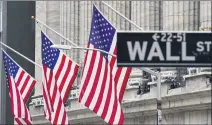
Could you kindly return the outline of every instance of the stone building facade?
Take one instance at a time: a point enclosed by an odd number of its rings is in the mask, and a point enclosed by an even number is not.
[[[211,26],[211,1],[104,1],[108,4],[134,22],[146,31],[198,31],[201,26]],[[95,4],[110,22],[115,26],[117,30],[128,31],[130,30],[137,31],[139,30],[99,1],[36,1],[36,18],[38,19],[73,42],[80,46],[87,46],[90,29],[92,13],[92,5]],[[192,110],[186,111],[186,103],[172,100],[175,96],[166,102],[168,107],[168,101],[170,108],[169,113],[164,115],[164,123],[171,124],[192,124],[196,123],[205,124],[209,124],[211,121],[210,117],[211,115],[210,107],[208,107],[208,103],[200,106],[201,108],[194,111],[195,107],[199,100],[190,103],[190,107],[194,107]],[[54,43],[72,45],[52,31],[38,23],[36,26],[36,52],[35,59],[37,63],[41,64],[41,53],[40,51],[41,47],[40,43],[41,43],[40,33],[41,29],[45,32]],[[133,111],[136,109],[128,109],[129,107],[124,109],[127,115],[127,119],[125,123],[144,124],[156,124],[155,118],[155,114],[149,114],[141,119],[139,113],[144,113],[149,111],[142,111],[138,113],[128,113],[132,110]],[[183,68],[178,68],[174,67],[170,68],[165,68],[161,67],[161,73],[165,74],[170,72],[177,73],[177,77],[182,80],[183,75],[187,73],[187,67]],[[83,64],[84,52],[77,50],[72,50],[68,51],[63,51],[66,53],[75,61],[80,64]],[[143,71],[134,68],[133,72],[131,74],[131,78],[128,82],[140,82],[143,77]],[[75,116],[70,116],[73,122],[80,123],[81,120],[90,119],[86,117],[87,110],[79,109],[79,112],[74,110],[73,112],[78,114],[80,118],[75,118]],[[31,106],[30,110],[35,115],[34,119],[39,123],[39,116],[36,114],[42,114],[42,108],[38,108]],[[166,87],[165,93],[171,92],[179,93],[187,89],[190,91],[187,82],[184,86],[174,90],[173,91]],[[152,96],[146,96],[154,93],[155,89],[151,89],[153,85],[150,85],[150,92],[139,96],[146,99],[148,103],[153,103],[148,101],[151,100]],[[71,108],[67,107],[71,114],[75,104],[81,108],[82,108],[72,96],[71,105],[70,103]],[[35,97],[42,94],[41,84],[37,84],[35,90]],[[41,69],[36,67],[35,72],[37,80],[41,81]],[[137,96],[137,88],[130,88],[125,91],[129,92],[133,89],[133,94],[131,93],[128,98]],[[75,81],[75,85],[80,85],[80,77]],[[82,119],[80,112],[86,112]],[[92,119],[87,123],[91,123],[97,119]],[[180,108],[177,108],[180,104],[185,105]],[[155,107],[147,110],[155,111]],[[138,107],[141,105],[146,106],[146,104],[141,103]],[[174,111],[180,109],[179,113]],[[193,79],[193,83],[196,84],[196,83]],[[178,98],[181,98],[180,94]],[[175,109],[173,105],[176,105]],[[129,116],[132,114],[133,117]]]
[[[161,30],[168,31],[198,31],[200,26],[211,26],[211,1],[106,1],[106,3],[110,5],[115,9],[130,19],[146,31],[157,31]],[[73,42],[80,46],[87,47],[87,42],[89,35],[91,22],[92,12],[92,5],[95,4],[101,11],[110,22],[115,26],[117,30],[123,30],[127,31],[130,30],[137,31],[138,29],[125,20],[102,3],[99,1],[36,1],[36,16],[39,20],[43,22]],[[40,33],[41,29],[47,34],[54,43],[61,44],[71,44],[44,26],[37,24],[36,29],[36,62],[41,64],[40,43]],[[65,51],[73,60],[80,64],[83,64],[84,52],[79,50],[71,50],[69,51]],[[161,68],[161,71],[167,72],[167,70],[181,72],[177,74],[186,73],[187,68]],[[40,68],[36,68],[36,79],[40,80],[41,76],[40,74],[41,70]],[[40,94],[40,89],[41,85],[38,85],[35,95]],[[76,78],[75,85],[80,83],[80,79]],[[142,71],[136,70],[136,73],[140,72],[141,76],[143,73]],[[177,76],[182,77],[181,74]]]

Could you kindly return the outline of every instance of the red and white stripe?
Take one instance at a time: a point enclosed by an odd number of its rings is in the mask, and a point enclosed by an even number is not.
[[[84,105],[88,107],[104,119],[107,123],[112,124],[123,124],[124,116],[123,112],[121,108],[121,102],[125,89],[131,70],[131,68],[118,68],[116,65],[116,58],[108,56],[109,61],[107,63],[104,57],[99,53],[101,52],[93,51],[89,51],[86,53],[85,62],[81,83],[79,102]],[[114,53],[116,56],[116,39],[114,39],[112,44],[111,46],[110,53]],[[95,47],[91,44],[87,44],[89,48],[93,48]]]
[[[54,45],[53,44],[43,32],[41,32],[42,36],[42,58],[43,66],[42,73],[43,71],[42,78],[43,87],[44,107],[44,112],[46,119],[47,119],[53,124],[69,124],[67,115],[64,104],[66,103],[69,94],[71,89],[71,87],[75,80],[77,76],[79,66],[74,62],[60,50],[51,49],[50,45]]]
[[[43,87],[44,105],[44,113],[47,119],[53,124],[69,124],[68,118],[63,101],[60,94],[57,83],[56,85],[56,80],[54,76],[55,75],[53,71],[52,73],[47,67],[43,65],[43,72],[42,79]]]
[[[121,108],[121,101],[123,97],[127,82],[131,72],[131,68],[123,68],[117,67],[117,59],[109,55],[107,60],[100,51],[87,51],[85,59],[85,63],[82,76],[81,83],[79,102],[87,107],[94,112],[103,119],[106,123],[111,124],[123,124],[124,120],[124,114]],[[89,40],[92,42],[88,42],[88,48],[95,48],[95,46],[102,48],[108,44],[110,47],[108,52],[116,55],[116,33],[112,35],[114,35],[112,39],[106,36],[115,31],[109,31],[109,29],[113,30],[115,28],[111,25],[108,25],[109,21],[107,21],[98,9],[94,5],[93,10],[93,15],[91,33]],[[109,43],[102,43],[102,41],[106,42],[106,38]],[[111,45],[110,44],[110,40],[112,40]]]
[[[32,124],[32,119],[30,114],[26,105],[27,100],[29,97],[36,83],[36,80],[23,69],[4,51],[2,51],[4,56],[6,76],[7,76],[7,82],[9,86],[9,93],[11,105],[11,110],[14,117],[14,123],[17,124]],[[14,68],[17,68],[18,71],[14,74],[10,71],[12,71],[12,68],[15,72]],[[11,60],[10,61],[10,62],[7,61]]]
[[[36,82],[34,78],[32,77],[22,69],[20,67],[15,78],[15,82],[18,88],[18,90],[19,90],[22,97],[24,101],[25,104],[28,98],[29,98],[30,94],[32,91],[34,87]]]
[[[127,82],[131,72],[131,68],[121,68],[117,67],[117,59],[111,56],[107,56],[108,58],[102,57],[104,56],[101,52],[97,51],[87,51],[85,59],[85,63],[82,76],[81,83],[79,102],[87,107],[93,111],[98,115],[106,122],[109,124],[123,124],[124,120],[124,114],[121,108],[121,101],[123,97]],[[110,46],[109,53],[116,55],[116,33],[114,34],[116,31],[114,27],[112,26],[108,20],[104,18],[103,14],[93,5],[93,16],[91,28],[91,33],[88,44],[88,48],[95,48],[95,46],[99,48],[103,48],[104,50],[108,51],[106,47]],[[111,36],[111,32],[112,34],[114,36]]]
[[[66,101],[70,92],[71,87],[73,84],[77,76],[79,67],[76,63],[71,60],[71,58],[70,58],[61,52],[60,51],[60,56],[59,54],[58,60],[56,64],[53,73],[54,71],[54,75],[56,80],[56,82],[58,86],[60,94],[61,92],[61,96],[64,104],[65,102],[66,104]]]
[[[18,125],[25,124],[32,124],[32,119],[29,112],[23,99],[21,93],[20,93],[16,84],[14,80],[11,76],[8,76],[9,89],[9,93],[11,102],[11,106],[12,112],[14,116],[15,124],[20,124]]]
[[[95,51],[87,51],[85,59],[85,63],[82,76],[81,83],[79,102],[84,105],[90,109],[103,119],[106,123],[111,124],[123,124],[124,120],[124,114],[121,108],[121,101],[123,97],[127,82],[131,72],[131,68],[123,68],[117,67],[117,60],[115,57],[107,56],[108,60],[104,58],[102,53]],[[93,12],[93,16],[92,23],[91,34],[89,39],[93,42],[88,42],[88,48],[95,48],[93,44],[101,47],[99,48],[103,48],[105,43],[101,44],[101,41],[106,39],[110,42],[107,37],[108,33],[110,35],[109,27],[113,30],[112,24],[108,26],[109,21],[104,21],[105,19],[98,9],[94,5]],[[116,55],[116,32],[114,35],[109,49],[109,53]],[[102,27],[101,32],[100,29],[95,30],[96,27]],[[104,25],[99,24],[98,20]],[[108,32],[103,33],[103,30]],[[98,34],[99,32],[104,34]],[[97,40],[95,40],[97,36]],[[100,36],[100,40],[98,39]],[[105,23],[106,22],[106,26]]]
[[[121,102],[124,94],[127,83],[131,72],[132,68],[125,68],[117,67],[117,59],[114,57],[110,56],[108,57],[112,70],[113,68],[112,73],[114,77],[114,80],[117,87],[117,94],[118,92],[117,97],[118,97],[120,102]],[[117,34],[115,33],[111,47],[110,51],[108,52],[110,53],[114,53],[112,54],[117,55],[116,40],[117,42]]]

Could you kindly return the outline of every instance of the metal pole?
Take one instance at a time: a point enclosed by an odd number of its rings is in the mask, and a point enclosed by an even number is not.
[[[106,51],[99,49],[92,48],[80,47],[74,47],[67,45],[61,45],[55,44],[51,46],[51,48],[62,49],[70,50],[73,49],[79,49],[88,50],[99,51],[106,54],[110,55],[114,57],[115,57],[117,56]]]
[[[157,123],[158,123],[160,124],[162,120],[162,116],[161,113],[162,115],[161,106],[161,76],[159,72],[157,75],[157,73],[149,69],[143,68],[139,68],[142,69],[144,71],[154,75],[158,77],[157,88]],[[129,22],[137,28],[142,31],[144,31],[144,30],[129,19],[119,12],[106,3],[102,1],[102,3],[111,9],[119,15]]]
[[[41,21],[33,16],[30,18],[34,19],[39,23],[43,25],[49,29],[54,32],[61,37],[73,45],[77,47],[79,47],[77,44],[71,41],[56,31]]]
[[[2,42],[1,41],[1,45],[2,45],[11,50],[14,52],[27,60],[40,68],[43,68],[41,66],[30,59],[17,51],[7,45]]]
[[[162,119],[162,109],[161,94],[161,76],[160,71],[157,75],[157,79],[158,77],[157,82],[157,124],[161,125]]]
[[[139,68],[142,70],[153,75],[158,76],[158,73],[151,70],[152,69],[146,68]]]
[[[129,22],[137,28],[142,31],[144,31],[144,30],[129,19],[119,12],[114,9],[109,5],[106,3],[102,1],[102,3],[111,9],[119,15]],[[64,39],[72,44],[77,47],[79,47],[79,46],[68,39],[56,31],[54,30],[50,27],[39,20],[33,16],[32,15],[32,19],[34,19],[38,22],[45,26],[49,29],[51,30]],[[157,100],[161,100],[160,90],[161,88],[160,89],[161,84],[160,79],[159,77],[158,80],[158,87],[159,85],[158,90],[158,94],[159,92],[157,99]],[[149,69],[145,68],[140,68],[143,70],[151,74],[158,76],[155,74],[157,73]],[[159,110],[158,108],[158,113],[159,115],[158,114],[158,118],[161,122],[162,116],[159,114],[161,114],[161,109]],[[158,102],[157,105],[159,105]],[[84,52],[86,52],[85,50]],[[160,74],[159,76],[160,77]],[[161,103],[160,104],[161,106]],[[160,115],[160,118],[159,116]]]
[[[3,50],[4,51],[2,47],[2,45],[9,49],[15,53],[19,55],[25,59],[38,67],[42,69],[42,67],[38,64],[27,57],[17,51],[12,48],[1,42],[1,50]],[[42,83],[41,81],[37,80],[36,79],[37,82]]]
[[[102,1],[102,3],[111,9],[116,13],[122,17],[133,25],[137,28],[142,31],[144,31],[142,28],[133,22],[125,16],[116,10],[106,3]]]
[[[160,125],[162,121],[162,109],[161,94],[161,75],[159,71],[158,73],[153,71],[148,68],[139,68],[142,70],[146,72],[156,76],[158,78],[157,81],[157,125]]]

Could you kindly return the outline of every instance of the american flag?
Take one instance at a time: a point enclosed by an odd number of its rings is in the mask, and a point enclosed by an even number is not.
[[[3,58],[4,62],[5,70],[9,92],[11,104],[12,113],[14,117],[15,124],[20,124],[18,125],[25,124],[32,124],[32,119],[28,110],[26,106],[26,102],[30,95],[36,83],[36,80],[18,65],[5,51],[2,51]]]
[[[79,102],[87,107],[99,115],[106,122],[110,124],[123,124],[124,119],[124,115],[120,105],[126,86],[131,70],[131,68],[118,68],[116,65],[116,58],[108,55],[104,53],[96,51],[88,51],[86,54],[85,61],[82,78],[80,91]],[[89,48],[96,48],[112,53],[116,56],[116,30],[104,16],[100,12],[94,5],[93,8],[93,12],[91,28],[89,40],[88,45]]]
[[[67,113],[66,113],[64,105],[66,101],[70,91],[71,87],[75,80],[77,76],[78,68],[79,68],[78,64],[74,62],[67,56],[58,49],[51,48],[50,46],[53,45],[53,44],[46,35],[42,32],[41,31],[42,45],[42,56],[43,76],[42,80],[43,84],[43,92],[45,108],[45,112],[46,118],[50,120],[52,124],[68,124],[68,120]]]

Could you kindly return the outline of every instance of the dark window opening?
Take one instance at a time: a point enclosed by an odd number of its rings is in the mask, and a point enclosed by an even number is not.
[[[148,82],[146,82],[140,85],[139,86],[137,94],[144,94],[150,92],[150,85],[148,85]]]
[[[169,80],[171,81],[170,88],[171,89],[175,89],[181,87],[185,86],[184,85],[184,82],[183,84],[184,80],[183,82],[179,82],[176,78]]]

